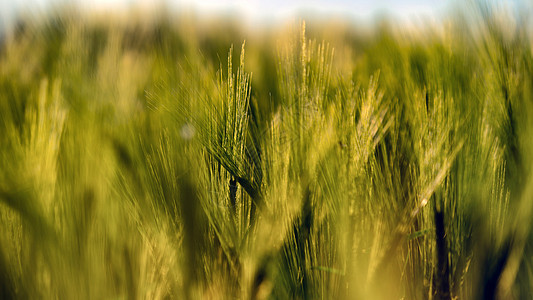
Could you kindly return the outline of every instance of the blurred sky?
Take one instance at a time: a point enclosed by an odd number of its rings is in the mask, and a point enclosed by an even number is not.
[[[75,3],[85,10],[95,9],[99,10],[124,9],[135,6],[149,7],[155,4],[166,4],[169,8],[177,11],[185,9],[191,9],[200,14],[234,13],[245,21],[274,21],[286,18],[303,11],[314,13],[321,13],[325,12],[341,14],[354,17],[360,20],[371,20],[373,16],[385,14],[400,19],[409,19],[421,17],[426,18],[437,18],[447,11],[453,3],[460,4],[462,0],[329,0],[200,0],[0,0],[0,27],[9,27],[17,14],[40,14],[54,7]],[[483,1],[516,4],[532,0],[476,0]]]

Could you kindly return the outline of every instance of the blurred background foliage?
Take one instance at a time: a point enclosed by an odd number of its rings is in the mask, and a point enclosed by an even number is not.
[[[200,20],[190,15],[150,14],[87,14],[66,9],[40,19],[21,19],[13,32],[5,35],[0,51],[0,298],[120,299],[171,298],[200,299],[527,299],[533,292],[533,179],[531,175],[533,142],[533,37],[528,19],[486,4],[479,4],[438,24],[422,26],[399,26],[384,19],[373,26],[358,27],[350,21],[319,19],[251,29],[227,18]]]

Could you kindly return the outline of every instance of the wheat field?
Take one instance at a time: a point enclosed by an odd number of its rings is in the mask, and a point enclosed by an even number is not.
[[[92,15],[65,9],[41,19],[21,19],[13,32],[2,39],[0,54],[0,299],[528,299],[533,293],[533,78],[533,32],[529,18],[504,12],[486,4],[470,8],[468,17],[456,15],[441,23],[418,28],[396,26],[384,20],[365,28],[341,21],[301,20],[270,28],[248,29],[229,19],[204,22],[188,16]]]

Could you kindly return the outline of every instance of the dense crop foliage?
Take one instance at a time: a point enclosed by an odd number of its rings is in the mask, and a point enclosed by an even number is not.
[[[42,21],[21,22],[0,47],[0,298],[119,299],[171,298],[208,299],[454,299],[526,298],[533,293],[533,103],[533,39],[526,20],[480,8],[470,16],[422,29],[396,29],[384,23],[370,30],[358,30],[341,23],[308,22],[290,28],[243,30],[231,22],[218,22],[215,29],[193,19],[105,18],[65,12]]]

